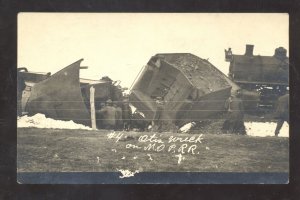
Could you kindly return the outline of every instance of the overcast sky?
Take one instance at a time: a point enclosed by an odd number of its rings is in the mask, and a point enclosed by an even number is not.
[[[246,44],[254,44],[254,55],[273,55],[275,48],[282,46],[288,50],[289,46],[288,29],[288,14],[178,14],[156,14],[134,13],[130,14],[120,13],[101,13],[97,14],[85,13],[19,13],[18,18],[18,67],[27,67],[30,71],[55,73],[62,68],[82,58],[84,59],[82,66],[89,66],[89,69],[81,70],[81,78],[99,79],[103,76],[108,76],[115,80],[121,80],[121,85],[129,88],[140,70],[152,56],[158,53],[191,53],[205,59],[209,58],[211,63],[227,74],[229,63],[224,61],[224,49],[231,47],[234,54],[244,54]]]

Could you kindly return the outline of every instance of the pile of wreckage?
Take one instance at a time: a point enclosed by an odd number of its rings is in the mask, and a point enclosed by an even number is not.
[[[164,123],[164,130],[181,127],[187,123],[200,121],[212,118],[219,113],[224,111],[224,105],[231,93],[231,86],[226,79],[225,75],[209,62],[192,54],[186,53],[174,53],[172,54],[157,54],[150,59],[138,77],[130,91],[129,96],[123,95],[126,88],[122,88],[117,81],[113,81],[106,76],[99,80],[82,79],[79,75],[81,69],[86,68],[80,66],[82,59],[66,67],[54,74],[47,73],[43,74],[39,73],[28,72],[26,68],[19,68],[18,73],[18,109],[19,113],[25,113],[29,115],[33,115],[37,113],[41,113],[50,118],[61,120],[72,120],[77,123],[92,126],[94,117],[98,127],[101,127],[102,119],[98,119],[95,111],[101,110],[107,101],[115,102],[120,108],[126,98],[132,106],[137,110],[130,116],[132,127],[138,127],[145,130],[152,120],[157,110],[156,98],[164,99],[164,108],[162,112],[160,118]],[[91,95],[91,87],[93,87],[95,92]]]
[[[187,123],[197,121],[206,120],[219,113],[224,111],[225,102],[231,94],[231,87],[225,79],[225,75],[221,72],[209,62],[194,55],[186,53],[176,53],[174,54],[158,54],[152,57],[146,65],[139,78],[131,90],[130,97],[130,102],[140,111],[145,115],[145,119],[151,121],[155,115],[156,107],[155,99],[160,96],[165,102],[163,111],[160,118],[164,120],[163,129],[166,130],[174,127],[180,127]]]

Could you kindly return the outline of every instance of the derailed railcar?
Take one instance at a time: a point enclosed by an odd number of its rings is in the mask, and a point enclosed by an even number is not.
[[[61,120],[72,120],[75,122],[91,126],[90,101],[90,89],[92,85],[95,89],[94,101],[95,103],[95,109],[99,111],[101,102],[105,103],[109,99],[116,102],[122,102],[122,88],[109,79],[98,80],[82,79],[79,78],[80,70],[87,68],[79,66],[83,60],[82,59],[75,62],[52,75],[42,76],[37,75],[29,76],[27,72],[18,72],[19,77],[24,77],[24,80],[27,86],[23,92],[22,99],[23,105],[21,109],[30,115],[38,113],[44,114],[48,117]]]
[[[225,75],[221,72],[209,62],[192,54],[186,53],[175,53],[173,54],[158,54],[152,57],[147,64],[131,90],[130,96],[130,102],[140,111],[144,113],[146,119],[151,121],[154,116],[157,105],[156,106],[155,99],[159,97],[163,98],[165,102],[164,109],[161,118],[163,121],[180,126],[188,122],[205,120],[224,110],[224,105],[226,100],[230,95],[231,86],[227,82],[224,77]]]
[[[18,114],[20,114],[25,111],[25,108],[31,92],[31,88],[37,83],[50,77],[51,73],[50,72],[46,73],[29,72],[27,68],[23,67],[17,69],[17,90],[18,110]]]

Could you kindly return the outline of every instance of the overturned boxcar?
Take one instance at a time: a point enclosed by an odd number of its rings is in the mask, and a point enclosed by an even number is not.
[[[116,102],[122,102],[122,88],[118,85],[114,85],[114,82],[108,78],[98,80],[82,79],[79,78],[80,69],[87,68],[79,66],[84,59],[81,59],[64,68],[51,76],[49,74],[43,74],[31,73],[26,70],[18,70],[18,79],[24,81],[26,85],[25,89],[23,90],[22,101],[22,110],[31,115],[38,113],[42,113],[51,118],[62,120],[72,120],[80,124],[91,125],[90,104],[90,88],[92,85],[95,89],[94,102],[95,100],[95,110],[100,109],[101,103],[109,99]]]
[[[145,115],[146,120],[152,121],[157,107],[155,99],[160,96],[165,102],[163,113],[161,115],[161,119],[170,123],[180,126],[188,122],[195,121],[199,121],[211,118],[218,113],[224,111],[224,105],[226,100],[230,95],[231,87],[225,79],[225,75],[221,72],[209,62],[194,55],[189,53],[173,53],[169,54],[157,54],[150,59],[133,86],[129,95],[130,101],[135,107]]]

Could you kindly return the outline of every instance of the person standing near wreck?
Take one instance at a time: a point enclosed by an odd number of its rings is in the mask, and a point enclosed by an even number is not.
[[[121,130],[123,125],[122,114],[122,110],[120,106],[119,107],[117,102],[114,102],[113,105],[115,109],[116,113],[115,111],[116,126],[117,131],[118,130]]]
[[[222,128],[222,132],[224,133],[228,133],[232,127],[233,122],[230,117],[232,111],[231,106],[233,97],[232,95],[226,100],[225,105],[224,107],[227,112],[226,118],[223,124]]]
[[[234,120],[233,129],[233,133],[244,135],[246,135],[246,131],[244,123],[244,107],[243,102],[241,98],[241,92],[239,91],[236,92],[238,93],[234,96],[233,101],[231,105],[232,111],[232,117]]]
[[[156,101],[156,110],[154,114],[154,116],[152,122],[152,130],[155,131],[161,132],[162,130],[163,123],[162,114],[164,109],[164,105],[165,103],[163,99],[161,98],[163,97],[157,97],[155,103]]]
[[[244,109],[243,102],[241,99],[241,92],[239,91],[237,91],[235,95],[231,95],[227,101],[226,100],[225,108],[227,108],[228,112],[228,114],[227,118],[224,122],[222,129],[222,131],[226,133],[231,132],[235,134],[238,134],[245,135],[246,133],[244,122]]]
[[[96,110],[96,124],[98,129],[100,129],[104,128],[103,121],[104,118],[103,113],[104,115],[103,110],[104,106],[105,108],[105,104],[106,103],[102,102],[101,101],[100,106],[99,108],[101,109]]]
[[[289,93],[287,92],[286,94],[278,98],[276,111],[275,112],[275,118],[277,118],[277,125],[275,131],[275,136],[278,136],[281,128],[282,128],[283,124],[286,121],[289,125]]]
[[[102,126],[104,129],[115,130],[116,126],[116,110],[112,103],[112,100],[110,99],[109,98],[106,102],[106,104],[101,110],[96,113],[100,116],[101,116],[102,122]]]
[[[123,126],[123,130],[128,131],[130,130],[131,126],[132,111],[130,106],[129,103],[129,99],[127,98],[126,97],[123,101],[122,110]]]

